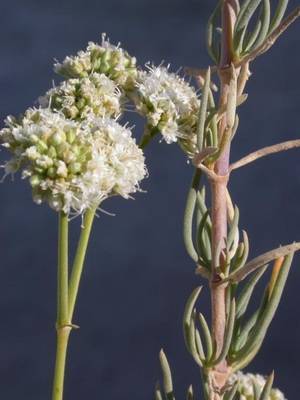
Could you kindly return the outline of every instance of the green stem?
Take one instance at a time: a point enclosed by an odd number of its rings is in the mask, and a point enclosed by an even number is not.
[[[58,284],[57,319],[57,325],[60,326],[68,322],[68,217],[65,213],[61,212],[59,216],[59,223],[58,246]]]
[[[68,216],[62,212],[59,215],[58,253],[58,267],[57,312],[57,321],[56,325],[57,333],[57,345],[55,366],[53,387],[52,400],[62,400],[63,396],[63,389],[66,357],[68,340],[71,328],[69,327],[68,312]]]
[[[79,241],[77,248],[69,284],[69,297],[68,306],[69,312],[68,316],[70,322],[72,319],[76,302],[81,277],[84,264],[85,257],[90,235],[93,222],[95,216],[96,208],[87,210],[84,216],[83,225]]]
[[[65,368],[67,351],[68,343],[70,332],[72,328],[69,326],[65,326],[57,329],[57,345],[56,356],[55,367],[53,387],[52,400],[62,400],[63,398],[64,379],[65,373]]]
[[[70,281],[68,281],[68,217],[64,213],[60,213],[59,224],[58,259],[58,300],[57,323],[57,345],[55,366],[53,387],[52,400],[63,400],[63,392],[65,371],[67,351],[69,338],[72,327],[72,319],[80,282],[87,248],[91,230],[96,210],[95,208],[86,211],[84,217],[82,230],[77,248],[73,266]]]

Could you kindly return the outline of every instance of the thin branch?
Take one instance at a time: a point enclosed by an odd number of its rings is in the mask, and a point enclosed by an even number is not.
[[[292,140],[284,142],[263,148],[248,155],[230,165],[229,171],[231,172],[232,171],[239,168],[244,166],[260,158],[268,155],[277,153],[283,151],[289,150],[295,148],[300,147],[300,139],[296,139],[298,140]]]
[[[230,276],[223,281],[239,282],[246,278],[249,274],[262,267],[266,265],[270,262],[281,257],[287,256],[288,254],[293,253],[300,250],[300,242],[294,243],[284,246],[278,248],[265,253],[253,259],[247,263],[244,267],[230,275]]]
[[[290,13],[272,33],[267,37],[263,43],[235,64],[236,67],[242,66],[244,64],[254,60],[255,58],[269,50],[277,40],[288,28],[296,19],[300,17],[300,7],[297,7],[294,11]]]

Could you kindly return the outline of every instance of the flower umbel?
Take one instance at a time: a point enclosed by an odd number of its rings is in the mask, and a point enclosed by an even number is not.
[[[139,72],[137,80],[137,87],[134,99],[136,106],[138,112],[147,118],[149,129],[157,129],[162,135],[164,140],[168,143],[170,143],[182,140],[193,141],[193,137],[197,123],[198,113],[200,103],[195,90],[182,78],[176,74],[170,73],[166,67],[149,67],[149,72]]]
[[[104,74],[93,73],[87,77],[79,79],[79,78],[70,79],[63,82],[58,86],[48,91],[45,96],[39,99],[42,107],[49,107],[55,111],[62,111],[66,118],[77,120],[82,120],[92,115],[100,117],[117,117],[121,112],[121,93],[114,82]]]
[[[113,46],[106,38],[103,34],[101,45],[90,41],[85,51],[79,51],[76,56],[69,56],[61,63],[56,63],[54,67],[55,71],[56,72],[68,78],[80,78],[89,76],[93,72],[104,74],[114,81],[121,88],[125,90],[129,90],[133,89],[135,80],[137,74],[136,63],[136,59],[132,57],[124,50],[118,46]]]
[[[254,400],[254,387],[256,387],[259,393],[261,393],[266,382],[266,379],[262,376],[258,374],[253,374],[249,373],[245,374],[241,372],[238,372],[232,376],[230,380],[230,384],[233,384],[237,381],[239,381],[238,388],[238,392],[240,396],[238,400]],[[272,389],[270,395],[269,400],[286,400],[285,396],[280,390],[276,389]]]
[[[48,109],[29,109],[19,121],[9,116],[6,121],[7,127],[0,132],[0,139],[2,143],[13,155],[12,159],[6,163],[6,173],[16,172],[21,167],[23,178],[29,178],[32,189],[34,199],[37,203],[46,202],[57,211],[62,210],[66,213],[74,212],[78,214],[83,212],[88,208],[96,206],[109,196],[118,195],[127,198],[139,188],[139,181],[145,177],[146,173],[143,154],[136,144],[129,129],[121,126],[118,122],[108,118],[93,118],[81,123],[67,120],[62,113],[55,113]]]

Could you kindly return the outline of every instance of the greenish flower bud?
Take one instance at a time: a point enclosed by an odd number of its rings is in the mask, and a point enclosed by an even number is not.
[[[49,178],[54,178],[56,175],[56,168],[52,167],[48,168],[47,172],[47,176],[51,177]]]
[[[64,132],[56,132],[56,133],[52,135],[49,142],[54,146],[58,146],[63,143],[66,139],[66,136]]]
[[[57,157],[57,153],[55,148],[54,146],[50,146],[49,151],[48,149],[48,153],[47,153],[50,158],[55,159]]]
[[[75,162],[71,163],[68,167],[68,168],[71,174],[76,174],[80,172],[81,170],[81,163],[77,162]]]
[[[39,176],[38,175],[34,175],[30,177],[30,183],[33,188],[38,186],[40,184],[41,180]]]

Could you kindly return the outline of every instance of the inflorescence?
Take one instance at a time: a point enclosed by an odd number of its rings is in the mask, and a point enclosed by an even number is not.
[[[238,388],[239,400],[255,400],[255,392],[260,396],[266,383],[266,379],[262,375],[256,374],[255,375],[250,373],[245,374],[239,371],[235,374],[231,376],[229,383],[233,384],[238,381]],[[284,394],[278,389],[273,388],[270,393],[268,400],[286,400]]]
[[[62,64],[55,64],[55,70],[68,78],[58,86],[53,88],[40,98],[38,108],[29,108],[20,118],[7,117],[4,128],[0,131],[0,139],[3,146],[12,153],[12,157],[5,165],[6,174],[14,173],[21,169],[23,178],[28,178],[31,186],[34,201],[38,203],[46,202],[56,211],[79,214],[92,207],[96,207],[106,198],[117,195],[127,198],[139,189],[139,183],[147,174],[142,150],[138,146],[128,127],[120,125],[118,118],[123,110],[125,91],[133,89],[137,71],[134,58],[119,47],[113,46],[103,37],[102,44],[89,43],[87,50],[74,57],[67,57]]]
[[[178,142],[187,154],[193,154],[196,148],[196,130],[200,101],[194,88],[178,75],[170,72],[165,66],[150,67],[145,71],[136,69],[136,60],[119,46],[112,45],[103,34],[101,44],[90,42],[85,51],[80,51],[74,56],[69,56],[61,63],[55,63],[54,71],[65,77],[64,81],[39,98],[39,108],[29,108],[20,118],[8,117],[5,122],[6,126],[0,132],[0,141],[12,154],[12,159],[5,164],[6,174],[14,173],[21,169],[23,178],[28,178],[33,192],[33,199],[38,203],[46,202],[57,211],[81,213],[110,196],[118,194],[127,198],[139,188],[139,183],[147,174],[143,155],[132,137],[129,129],[120,125],[117,121],[124,111],[126,102],[130,101],[134,104],[136,111],[148,119],[144,135],[154,131],[161,134],[166,143]]]
[[[134,98],[137,110],[140,114],[146,117],[149,131],[156,130],[161,133],[166,143],[176,142],[182,140],[190,140],[196,142],[196,137],[195,133],[198,117],[198,112],[200,103],[195,90],[185,80],[174,73],[170,73],[167,68],[162,67],[149,67],[147,71],[143,71],[138,74],[135,94]]]

